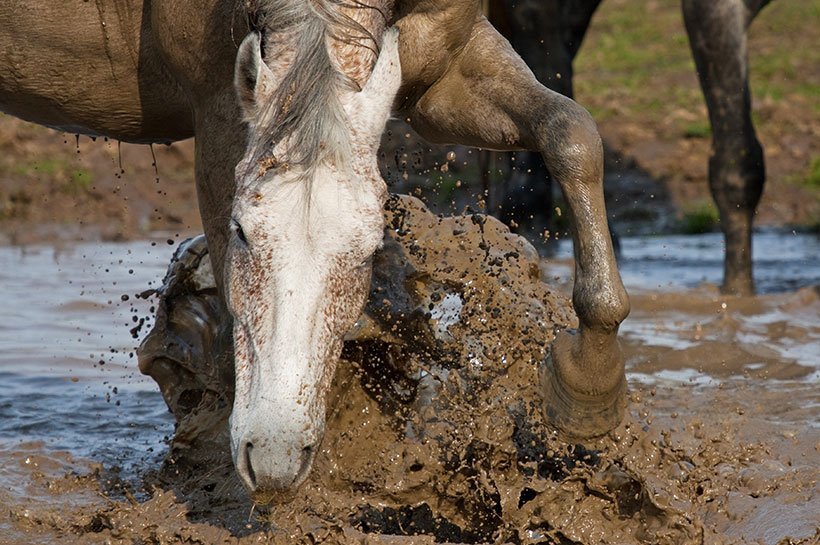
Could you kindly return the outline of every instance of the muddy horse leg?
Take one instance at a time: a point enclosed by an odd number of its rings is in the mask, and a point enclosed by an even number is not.
[[[525,149],[540,151],[548,168],[561,187],[570,212],[576,265],[573,301],[580,324],[577,333],[561,332],[553,344],[551,362],[545,373],[546,413],[551,423],[568,437],[590,437],[604,434],[618,424],[622,418],[626,386],[623,359],[617,340],[618,327],[629,311],[628,297],[619,276],[606,220],[602,184],[603,164],[601,140],[591,116],[572,100],[542,86],[508,43],[483,17],[475,25],[466,47],[453,56],[445,75],[429,88],[408,112],[412,125],[424,136],[437,142],[453,142],[501,150]]]
[[[710,189],[719,211],[726,249],[722,292],[743,295],[754,293],[751,238],[754,213],[762,194],[765,177],[763,150],[756,136],[751,117],[746,38],[747,29],[752,20],[769,0],[683,0],[683,12],[690,43],[708,110],[713,135],[712,154],[709,161],[709,181]]]

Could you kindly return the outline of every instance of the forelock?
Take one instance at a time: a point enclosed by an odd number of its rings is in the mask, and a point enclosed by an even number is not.
[[[338,70],[331,57],[328,46],[330,38],[345,40],[373,39],[361,25],[344,13],[342,8],[349,5],[341,0],[244,0],[250,24],[273,41],[279,36],[288,36],[293,50],[293,60],[270,99],[261,105],[251,132],[245,160],[240,174],[244,177],[257,177],[271,169],[299,169],[307,177],[323,162],[334,164],[339,170],[344,169],[352,154],[351,133],[341,100],[342,92],[358,90],[356,83]]]

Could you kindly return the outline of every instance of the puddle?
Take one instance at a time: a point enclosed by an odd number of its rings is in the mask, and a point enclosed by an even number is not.
[[[620,238],[621,255],[618,261],[623,280],[629,291],[644,290],[670,291],[696,287],[704,283],[719,285],[723,274],[723,238],[719,232],[699,235],[672,235],[632,237],[626,236]],[[753,256],[756,287],[759,294],[778,293],[820,284],[820,235],[776,230],[756,231],[753,236]],[[571,241],[561,239],[555,258],[564,259],[572,257]]]
[[[93,459],[109,467],[119,467],[127,478],[134,478],[147,463],[153,463],[165,452],[165,440],[173,431],[173,421],[153,381],[137,372],[134,351],[138,342],[129,331],[150,317],[150,304],[134,296],[161,278],[172,250],[166,243],[137,242],[128,244],[89,244],[56,249],[50,247],[0,248],[0,283],[3,287],[4,306],[0,326],[0,448],[13,448],[16,443],[38,444],[47,450],[68,452],[77,457]]]

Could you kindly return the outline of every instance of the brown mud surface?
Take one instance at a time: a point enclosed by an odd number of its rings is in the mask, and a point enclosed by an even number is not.
[[[816,391],[780,387],[774,393],[763,385],[700,389],[686,385],[649,387],[632,384],[630,411],[625,423],[608,437],[582,449],[551,440],[532,440],[523,434],[533,454],[519,454],[514,438],[496,429],[497,455],[450,469],[419,446],[383,444],[396,435],[372,401],[354,381],[340,413],[354,419],[353,435],[360,435],[364,428],[385,428],[367,436],[376,441],[340,451],[334,458],[354,457],[331,474],[312,477],[291,504],[253,511],[227,468],[187,483],[188,493],[166,485],[152,488],[146,502],[114,492],[91,462],[43,452],[38,445],[22,445],[4,455],[0,524],[4,544],[114,544],[309,543],[391,544],[449,542],[532,543],[748,543],[785,544],[818,542],[818,456],[820,433],[806,424],[806,404],[817,404]],[[462,502],[484,507],[487,530],[467,525],[451,505]],[[366,487],[383,484],[392,486],[376,493]],[[431,490],[431,473],[436,484],[446,488]],[[273,517],[273,527],[257,519]],[[476,436],[486,439],[487,431],[478,429]],[[495,526],[499,539],[486,534]],[[487,415],[471,414],[478,422]],[[343,475],[350,466],[358,471]]]
[[[607,436],[581,445],[563,443],[541,421],[540,371],[554,328],[573,324],[567,298],[541,282],[538,257],[530,245],[484,215],[437,219],[411,198],[391,200],[385,248],[376,260],[374,283],[365,317],[351,335],[330,396],[326,436],[309,480],[293,495],[253,509],[232,471],[225,435],[225,390],[168,397],[185,437],[174,445],[164,467],[147,476],[144,483],[124,483],[91,462],[43,452],[42,445],[28,444],[3,453],[0,534],[7,544],[343,543],[348,544],[462,543],[577,544],[817,543],[820,538],[820,430],[817,426],[818,395],[815,363],[819,337],[820,296],[814,287],[791,294],[742,299],[721,297],[709,287],[678,294],[642,293],[633,296],[633,313],[622,334],[630,382],[630,405],[624,422]],[[165,385],[188,372],[212,381],[214,364],[142,358],[165,368]],[[195,331],[191,321],[171,319],[172,333],[195,348],[213,340],[213,330]],[[193,301],[208,294],[203,292],[176,293],[183,305],[168,304],[164,311],[208,314]]]

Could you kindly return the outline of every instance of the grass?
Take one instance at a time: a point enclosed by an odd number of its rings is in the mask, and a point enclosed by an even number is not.
[[[593,18],[591,28],[575,62],[575,89],[578,100],[599,120],[623,117],[670,121],[673,133],[693,138],[705,138],[708,121],[685,31],[679,0],[605,0]],[[815,116],[820,113],[820,47],[805,47],[806,43],[820,43],[820,2],[780,0],[766,7],[751,26],[749,38],[750,83],[755,101],[783,101],[806,96],[807,107]]]
[[[680,14],[679,0],[666,0],[653,2],[629,0],[608,0],[603,2],[594,17],[588,37],[581,49],[575,63],[575,80],[576,97],[599,119],[616,114],[608,105],[613,101],[618,102],[617,115],[632,115],[639,112],[643,115],[662,116],[671,104],[669,93],[679,92],[675,85],[670,84],[669,74],[690,73],[695,87],[674,100],[679,103],[683,98],[686,107],[696,107],[701,100],[694,75],[694,68]]]
[[[683,133],[686,138],[690,138],[705,139],[710,137],[712,133],[711,131],[711,127],[708,121],[704,120],[690,122],[685,128]]]
[[[786,100],[795,95],[814,96],[809,105],[815,114],[820,113],[820,47],[806,47],[807,43],[819,43],[820,31],[817,27],[820,20],[820,1],[778,1],[765,8],[750,29],[750,78],[754,96],[776,100]]]
[[[62,158],[49,158],[32,162],[15,165],[11,170],[13,174],[20,177],[45,181],[45,180],[54,181],[65,194],[76,195],[84,192],[92,185],[92,175],[89,170],[73,166],[70,161]]]
[[[820,155],[813,156],[813,158],[805,175],[802,179],[802,184],[812,188],[820,189]]]
[[[70,166],[67,162],[61,159],[45,159],[39,161],[17,165],[13,168],[13,173],[19,176],[30,177],[40,177],[38,176],[51,177],[60,174],[68,170]]]
[[[62,190],[67,193],[72,194],[77,194],[85,192],[90,186],[91,188],[92,176],[88,170],[82,169],[76,169],[71,171],[68,181],[63,184]]]
[[[716,231],[719,218],[718,212],[715,207],[711,202],[698,202],[685,209],[681,225],[681,231],[686,234],[701,234]]]

